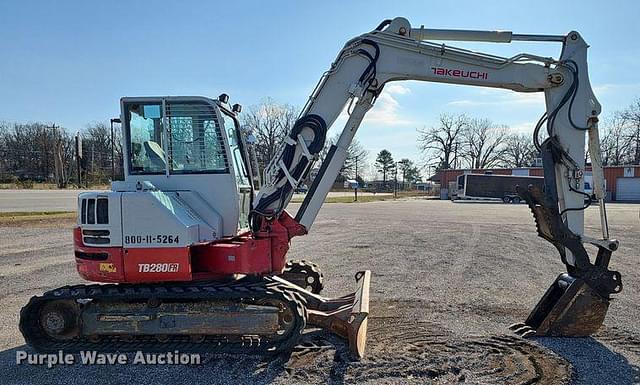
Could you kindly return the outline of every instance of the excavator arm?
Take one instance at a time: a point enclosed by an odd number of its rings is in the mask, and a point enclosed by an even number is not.
[[[412,27],[405,18],[396,18],[384,22],[373,31],[350,40],[340,52],[328,71],[323,75],[277,155],[265,170],[265,183],[255,201],[251,216],[254,232],[264,227],[264,223],[281,217],[295,189],[308,175],[324,146],[327,131],[346,107],[348,118],[337,143],[331,146],[310,189],[295,218],[299,225],[294,235],[303,234],[310,229],[347,155],[347,149],[366,113],[373,105],[387,83],[394,81],[415,80],[507,89],[519,92],[545,92],[546,112],[536,126],[534,141],[543,158],[545,185],[543,192],[523,185],[518,191],[533,211],[539,235],[556,246],[568,271],[556,280],[524,324],[513,327],[521,334],[589,335],[600,326],[606,313],[610,294],[621,291],[620,273],[608,270],[611,254],[618,246],[617,241],[609,239],[604,202],[604,181],[600,156],[597,122],[601,108],[590,87],[587,69],[587,44],[576,31],[564,35],[524,35],[503,31],[436,30]],[[510,58],[505,58],[432,43],[425,40],[448,40],[508,43],[514,40],[563,43],[559,59],[542,57],[523,53]],[[584,236],[585,196],[583,178],[585,170],[585,132],[589,135],[588,143],[596,194],[600,208],[602,240]],[[596,245],[598,253],[593,264],[584,246],[585,242]],[[546,139],[540,144],[540,131],[546,127]]]

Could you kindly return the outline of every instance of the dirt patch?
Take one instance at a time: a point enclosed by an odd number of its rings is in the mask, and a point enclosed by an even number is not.
[[[299,346],[285,365],[287,372],[300,382],[319,383],[356,383],[360,384],[377,383],[427,384],[431,383],[446,384],[568,384],[573,373],[569,363],[555,354],[531,342],[511,335],[466,337],[454,335],[440,325],[429,322],[407,322],[405,317],[371,316],[366,358],[359,362],[350,361],[344,343],[324,333],[311,333],[305,336],[303,344]]]

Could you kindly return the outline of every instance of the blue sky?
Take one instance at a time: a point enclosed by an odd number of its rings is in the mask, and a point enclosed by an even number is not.
[[[285,1],[25,1],[3,0],[0,5],[0,120],[54,122],[74,131],[93,121],[105,120],[118,115],[120,96],[163,95],[202,95],[215,97],[222,92],[230,93],[233,101],[248,106],[270,96],[278,102],[302,106],[319,78],[348,39],[372,29],[383,19],[404,15],[416,26],[423,24],[428,28],[501,29],[522,33],[563,34],[571,30],[578,30],[591,46],[589,61],[591,82],[606,114],[624,107],[640,94],[640,21],[640,1],[567,1],[563,2],[507,1]],[[389,149],[396,158],[407,157],[417,160],[416,129],[434,124],[441,112],[463,112],[511,126],[513,130],[528,132],[543,110],[542,99],[506,91],[406,81],[388,88],[356,136],[373,155],[383,148]],[[454,45],[504,56],[525,52],[558,57],[561,47],[557,44],[467,44]]]

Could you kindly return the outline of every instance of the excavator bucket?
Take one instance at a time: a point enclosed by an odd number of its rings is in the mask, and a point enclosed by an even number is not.
[[[583,280],[579,278],[575,278],[565,273],[558,276],[535,307],[524,323],[511,325],[511,329],[526,338],[533,335],[544,336],[568,336],[573,337],[588,336],[596,332],[602,325],[609,306],[609,299],[603,297]]]
[[[356,273],[355,277],[358,289],[353,293],[337,298],[328,298],[312,293],[293,284],[287,283],[295,287],[297,293],[304,297],[307,306],[308,316],[308,325],[318,327],[334,333],[348,340],[349,348],[351,355],[354,359],[361,359],[364,355],[366,344],[369,309],[369,295],[371,272],[367,270]],[[273,277],[282,282],[288,282],[281,278]]]

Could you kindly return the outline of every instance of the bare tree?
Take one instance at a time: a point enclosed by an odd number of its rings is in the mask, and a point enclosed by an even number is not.
[[[242,122],[244,128],[252,133],[256,140],[254,147],[258,165],[261,173],[271,160],[275,157],[281,143],[284,138],[291,130],[296,120],[299,111],[294,107],[288,104],[277,104],[272,98],[268,98],[258,105],[250,107],[247,112],[243,114]]]
[[[629,161],[633,164],[640,164],[640,98],[638,98],[624,110],[620,112],[620,117],[624,119],[626,128],[624,131],[624,135],[630,156]]]
[[[63,129],[52,125],[38,122],[25,124],[13,123],[3,123],[0,132],[0,138],[3,168],[5,172],[19,179],[26,179],[38,181],[54,180],[56,152],[60,148],[57,141],[61,140],[65,142],[70,140],[68,133]]]
[[[75,144],[74,137],[64,128],[51,124],[46,124],[41,122],[24,124],[1,122],[0,127],[0,171],[2,181],[28,180],[35,181],[53,181],[61,188],[66,187],[69,181],[76,176],[75,157]],[[88,126],[82,134],[84,144],[83,149],[85,163],[82,167],[89,172],[88,176],[91,182],[102,183],[107,182],[111,176],[111,146],[110,129],[105,123],[95,123]],[[122,170],[122,148],[118,135],[115,140],[115,160],[116,170]]]
[[[522,167],[527,167],[531,166],[537,153],[537,151],[533,142],[532,135],[520,134],[511,134],[506,137],[505,144],[502,154],[502,160],[507,167],[513,167],[517,168]]]
[[[622,165],[631,161],[631,153],[630,148],[631,142],[627,133],[628,129],[627,119],[620,113],[616,113],[608,118],[604,119],[600,125],[601,137],[600,143],[602,155],[602,160],[604,165]]]
[[[496,125],[491,120],[487,119],[474,118],[469,121],[462,133],[463,143],[463,152],[462,156],[468,161],[470,168],[479,169],[488,168],[496,166],[501,159],[504,148],[504,143],[507,136],[507,127],[502,125]]]
[[[98,183],[104,183],[112,179],[111,172],[111,132],[110,127],[107,123],[101,122],[95,122],[87,126],[83,133],[83,159],[85,162],[84,166],[89,182]],[[122,171],[122,150],[120,136],[114,133],[114,149],[115,157],[114,162],[115,170]]]
[[[467,127],[469,123],[469,118],[463,114],[457,115],[441,114],[439,118],[439,125],[426,129],[418,130],[419,138],[418,136],[419,148],[425,157],[427,164],[437,163],[436,167],[439,169],[449,169],[458,156],[458,149],[463,132]]]
[[[336,179],[337,182],[342,182],[347,179],[352,178],[356,178],[355,172],[356,160],[358,164],[359,175],[361,175],[367,164],[367,159],[369,152],[361,144],[357,139],[354,138],[347,149],[347,155],[344,163],[340,170],[338,177]],[[320,159],[323,161],[326,157],[326,155],[330,146],[338,142],[341,133],[338,133],[328,141],[320,155]]]

